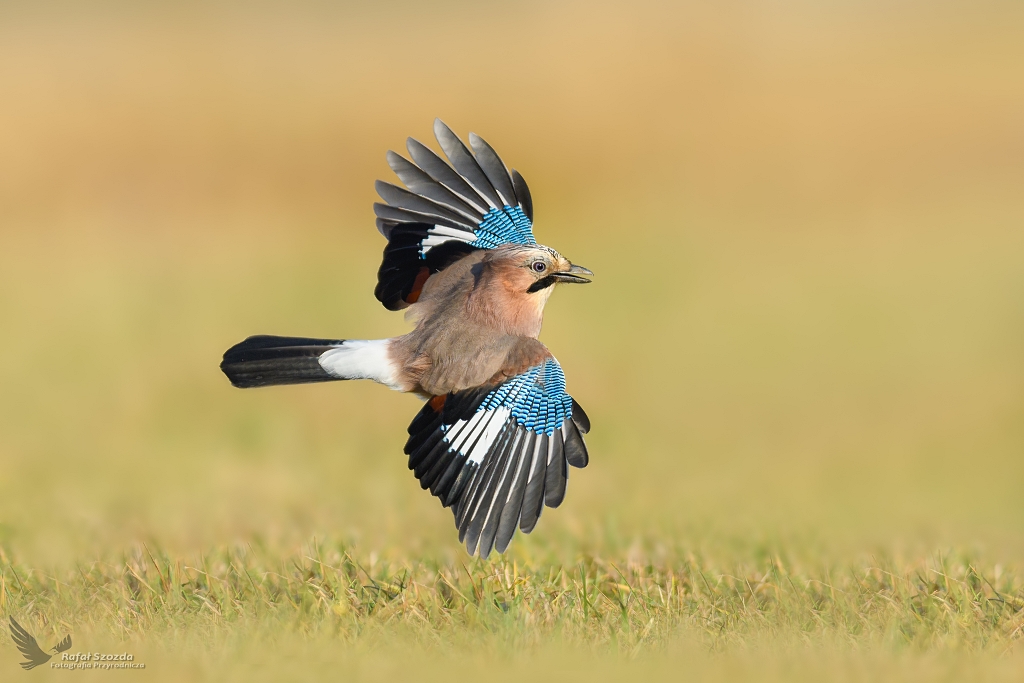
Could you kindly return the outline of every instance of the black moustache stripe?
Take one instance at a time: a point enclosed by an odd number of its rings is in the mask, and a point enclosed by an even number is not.
[[[537,281],[530,286],[527,291],[529,293],[533,293],[551,286],[557,282],[557,278],[553,275],[549,275]]]

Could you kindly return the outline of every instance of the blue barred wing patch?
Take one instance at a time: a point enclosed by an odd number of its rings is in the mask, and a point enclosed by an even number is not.
[[[536,244],[532,229],[532,224],[520,206],[512,207],[506,205],[501,210],[491,207],[474,232],[477,239],[469,244],[477,248],[492,249],[505,244]]]
[[[528,430],[550,436],[572,415],[572,398],[566,393],[564,374],[559,364],[552,358],[512,378],[486,396],[478,410],[482,411],[506,408],[517,422]]]
[[[482,249],[493,249],[506,244],[514,244],[531,245],[536,243],[532,230],[532,224],[520,206],[512,207],[506,205],[501,209],[491,208],[484,216],[483,220],[470,232],[469,230],[436,225],[428,226],[420,242],[420,259],[425,261],[430,250],[434,247],[451,240],[465,241],[470,247]]]

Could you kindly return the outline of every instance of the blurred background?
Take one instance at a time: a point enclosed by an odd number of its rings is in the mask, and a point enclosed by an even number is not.
[[[217,368],[222,350],[251,333],[379,339],[408,329],[372,297],[383,240],[373,227],[373,180],[392,178],[383,155],[411,135],[429,143],[435,115],[463,136],[479,132],[531,183],[538,239],[597,272],[595,284],[555,292],[542,337],[565,367],[570,390],[592,418],[590,468],[572,472],[566,503],[511,547],[520,554],[573,541],[585,549],[642,544],[686,546],[705,538],[799,538],[823,545],[979,544],[1011,561],[1024,559],[1024,10],[1020,3],[766,2],[403,2],[2,4],[0,23],[0,546],[29,560],[96,556],[142,539],[185,550],[252,538],[299,544],[314,535],[348,538],[364,551],[458,554],[451,514],[420,490],[401,453],[418,400],[361,382],[243,392],[231,388]]]

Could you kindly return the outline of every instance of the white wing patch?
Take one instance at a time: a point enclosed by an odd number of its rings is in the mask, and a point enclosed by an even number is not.
[[[444,440],[451,444],[451,449],[467,456],[467,461],[480,464],[509,419],[511,414],[510,408],[500,407],[495,409],[478,411],[468,420],[458,420],[446,430]]]
[[[422,240],[420,249],[421,255],[425,256],[433,247],[454,239],[469,243],[477,240],[477,235],[473,232],[437,225],[433,225],[427,232],[427,237]]]

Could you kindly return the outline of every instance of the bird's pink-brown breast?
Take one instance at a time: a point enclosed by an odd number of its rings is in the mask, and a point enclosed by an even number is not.
[[[550,356],[550,352],[536,339],[540,331],[544,303],[549,293],[527,294],[530,278],[525,269],[490,259],[485,251],[467,256],[448,268],[429,277],[407,315],[416,323],[416,328],[408,334],[394,340],[390,352],[402,370],[403,383],[432,396],[497,382],[514,375]]]
[[[471,290],[467,298],[465,310],[466,315],[477,324],[497,330],[505,334],[537,339],[540,333],[543,320],[543,308],[552,290],[531,293],[527,290],[535,280],[528,271],[516,262],[488,258],[481,265],[482,272],[478,282]]]

